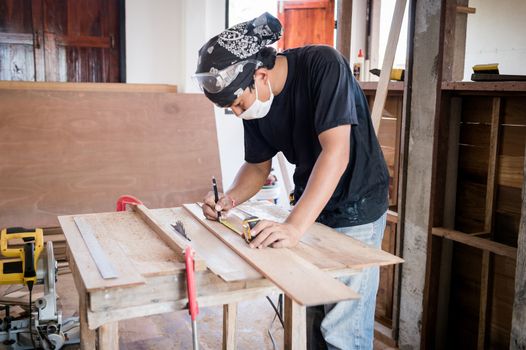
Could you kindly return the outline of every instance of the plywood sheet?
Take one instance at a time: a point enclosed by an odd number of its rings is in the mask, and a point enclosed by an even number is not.
[[[206,227],[261,273],[274,283],[296,302],[302,305],[313,305],[326,304],[349,299],[355,299],[360,296],[351,289],[288,249],[251,249],[241,237],[218,222],[205,219],[200,207],[194,203],[183,206]]]
[[[18,89],[0,89],[0,227],[17,226],[58,227],[57,215],[65,215],[112,211],[119,195],[132,194],[142,200],[149,208],[170,207],[199,200],[209,191],[211,176],[221,177],[213,105],[201,94],[184,94],[157,92],[115,91],[67,91]]]

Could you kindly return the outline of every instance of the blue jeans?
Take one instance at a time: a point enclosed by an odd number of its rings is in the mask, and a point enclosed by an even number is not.
[[[376,296],[379,283],[379,267],[364,268],[359,274],[340,278],[342,282],[361,295],[360,300],[344,301],[336,304],[324,305],[317,308],[317,312],[322,318],[320,328],[327,349],[373,349],[374,329],[374,317],[376,302]],[[384,214],[374,222],[368,224],[350,227],[336,228],[337,231],[359,240],[376,248],[380,248],[386,224],[386,214]],[[316,308],[308,308],[307,312],[308,323],[315,326],[320,323],[312,320],[312,315]],[[309,348],[322,348],[319,342],[308,335]]]

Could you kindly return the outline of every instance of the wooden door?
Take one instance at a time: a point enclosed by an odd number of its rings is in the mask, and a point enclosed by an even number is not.
[[[121,82],[120,61],[120,20],[121,0],[0,0],[0,80],[68,81],[73,82]]]
[[[334,0],[327,0],[315,1],[309,0],[299,1],[279,0],[278,5],[278,18],[281,22],[283,26],[283,37],[278,43],[278,49],[280,50],[312,44],[324,44],[333,46],[334,40],[335,19],[334,14]]]

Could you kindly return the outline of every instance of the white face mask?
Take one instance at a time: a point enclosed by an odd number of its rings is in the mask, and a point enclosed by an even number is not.
[[[269,92],[270,90],[270,96],[268,100],[263,102],[258,99],[258,95],[257,84],[255,84],[256,94],[256,98],[252,105],[249,108],[239,115],[240,118],[247,120],[258,119],[262,118],[266,116],[270,110],[273,100],[274,96],[270,85],[270,81],[268,79]]]

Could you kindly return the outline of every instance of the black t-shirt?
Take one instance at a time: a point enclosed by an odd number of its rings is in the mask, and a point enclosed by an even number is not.
[[[320,215],[317,221],[332,227],[344,227],[364,224],[376,221],[388,208],[388,170],[372,125],[366,98],[351,72],[347,61],[338,51],[328,46],[306,46],[288,50],[282,53],[287,58],[288,70],[286,82],[283,89],[274,99],[270,110],[266,117],[254,120],[244,120],[245,160],[250,163],[258,163],[271,159],[278,151],[282,151],[289,162],[296,165],[294,176],[296,201],[300,198],[305,189],[314,165],[321,151],[318,135],[324,131],[342,125],[351,125],[349,164],[330,199]]]

